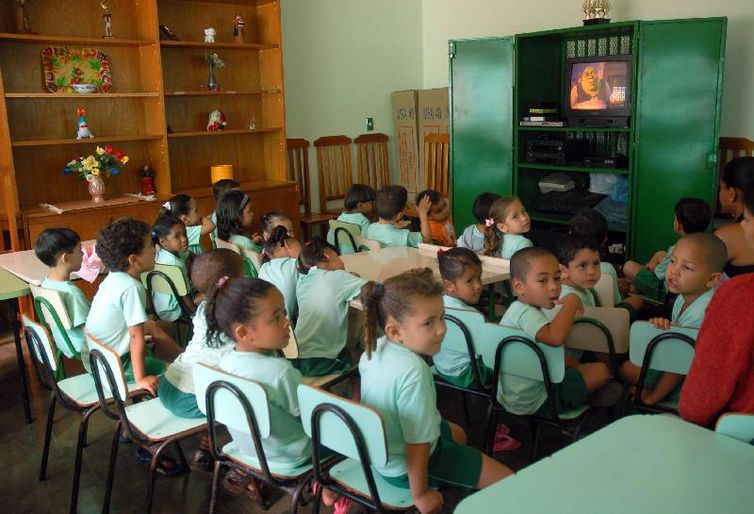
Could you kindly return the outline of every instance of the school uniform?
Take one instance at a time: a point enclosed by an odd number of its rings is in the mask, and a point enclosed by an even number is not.
[[[42,281],[41,287],[57,291],[61,293],[63,304],[70,319],[72,327],[71,329],[65,329],[67,336],[75,350],[79,353],[86,340],[84,328],[90,308],[90,303],[81,290],[70,281],[60,281],[52,280],[48,277]],[[77,358],[70,351],[67,345],[63,344],[58,344],[57,341],[62,341],[63,337],[58,330],[57,325],[53,324],[50,327],[57,346],[67,358]]]
[[[422,234],[418,232],[412,232],[407,229],[402,229],[396,228],[393,224],[381,223],[371,223],[368,227],[364,236],[367,239],[378,241],[384,247],[412,247],[417,248],[419,244],[423,242]]]
[[[355,224],[359,226],[362,236],[364,235],[370,223],[369,219],[362,213],[358,212],[351,213],[347,212],[343,212],[338,216],[337,221],[340,221]],[[348,243],[339,245],[340,254],[343,255],[354,253],[351,245]],[[334,231],[330,229],[327,234],[327,242],[335,247]]]
[[[430,452],[428,475],[430,486],[451,485],[476,488],[481,470],[482,458],[479,450],[453,442],[450,432],[450,427],[441,417],[436,405],[436,392],[431,372],[423,357],[383,336],[377,340],[376,347],[369,358],[365,352],[360,359],[359,368],[361,379],[361,402],[380,411],[384,420],[388,450],[387,463],[372,463],[377,472],[393,485],[409,488],[405,450],[406,444],[429,444]]]
[[[180,318],[181,314],[181,309],[179,303],[180,299],[175,297],[173,294],[154,291],[152,294],[152,300],[155,311],[158,317],[162,320],[173,322]],[[163,248],[159,248],[155,258],[155,263],[174,266],[180,268],[185,280],[188,285],[189,282],[184,259]]]
[[[667,269],[675,245],[671,245],[668,249],[664,258],[658,263],[653,272],[644,267],[638,272],[634,280],[634,284],[640,292],[660,301],[664,301],[667,291],[667,287],[664,281]]]
[[[259,271],[259,278],[267,281],[274,285],[281,293],[284,298],[284,302],[288,319],[296,320],[298,312],[296,294],[296,285],[301,275],[298,271],[296,259],[285,257],[287,258],[276,258],[264,263]]]
[[[313,267],[306,274],[302,274],[296,285],[296,295],[299,314],[295,329],[295,334],[299,349],[299,358],[293,361],[294,366],[306,376],[320,376],[348,371],[352,363],[350,353],[347,348],[349,302],[358,296],[366,280],[355,276],[345,270],[323,270]]]
[[[561,290],[560,297],[558,298],[562,299],[569,294],[574,294],[580,299],[584,307],[598,307],[599,304],[596,293],[594,289],[583,289],[573,286],[563,284]]]
[[[242,248],[259,253],[261,253],[263,249],[263,246],[255,243],[248,237],[243,235],[237,234],[231,234],[229,242],[235,244]]]
[[[478,254],[483,253],[485,249],[484,238],[484,233],[477,228],[476,224],[473,224],[465,228],[461,236],[457,241],[457,246],[469,249]]]
[[[205,251],[201,243],[201,237],[202,225],[200,224],[198,225],[187,225],[186,229],[188,241],[188,251],[197,255],[201,254]]]
[[[502,238],[502,242],[500,256],[503,259],[510,260],[513,255],[518,251],[524,248],[532,247],[533,243],[527,238],[519,234],[504,234]]]

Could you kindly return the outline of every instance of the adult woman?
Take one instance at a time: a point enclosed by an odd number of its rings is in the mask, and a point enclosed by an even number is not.
[[[729,279],[741,274],[754,272],[754,248],[747,244],[740,221],[744,211],[743,193],[750,185],[754,185],[754,157],[740,157],[730,161],[725,167],[720,182],[719,198],[722,211],[732,216],[737,222],[719,228],[715,233],[726,245],[729,261],[725,269],[725,273]]]
[[[687,420],[705,426],[712,425],[720,414],[728,411],[754,413],[754,317],[752,313],[752,300],[754,296],[754,273],[746,273],[729,280],[719,287],[706,311],[704,320],[697,339],[695,357],[683,387],[679,409],[682,417]],[[754,180],[743,190],[743,219],[740,224],[743,237],[750,251],[754,250]]]

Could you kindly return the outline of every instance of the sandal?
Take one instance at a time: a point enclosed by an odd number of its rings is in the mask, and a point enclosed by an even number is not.
[[[493,448],[493,452],[496,453],[506,451],[515,451],[521,448],[522,444],[511,436],[509,427],[502,423],[497,426]]]
[[[194,454],[191,460],[190,467],[193,469],[203,471],[212,471],[214,467],[214,460],[211,455],[209,451],[204,449],[200,448]]]
[[[162,455],[159,460],[156,468],[156,472],[163,476],[175,476],[186,472],[187,470],[184,466],[178,465],[174,459],[167,455]],[[136,456],[140,463],[150,464],[153,456],[151,452],[141,447],[136,450]]]
[[[261,486],[258,486],[256,481],[252,475],[243,474],[234,468],[230,468],[225,474],[222,480],[222,487],[227,493],[238,496],[241,495],[248,495],[253,501],[258,502],[261,500],[260,493]]]

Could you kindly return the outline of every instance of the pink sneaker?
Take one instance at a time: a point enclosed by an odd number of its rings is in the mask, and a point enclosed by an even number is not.
[[[333,514],[347,514],[350,509],[352,502],[349,498],[345,497],[341,497],[335,502]]]
[[[502,423],[497,426],[493,448],[493,452],[496,453],[506,451],[514,451],[519,449],[523,446],[519,441],[515,440],[510,434],[510,430],[508,426]]]

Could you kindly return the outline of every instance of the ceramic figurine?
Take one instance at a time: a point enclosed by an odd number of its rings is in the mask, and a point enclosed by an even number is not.
[[[207,126],[207,131],[216,131],[223,130],[227,124],[225,116],[223,112],[219,110],[213,110],[209,115]]]
[[[234,19],[234,26],[233,35],[235,43],[244,43],[244,29],[245,23],[241,15],[236,15]]]
[[[77,110],[78,117],[78,127],[76,139],[82,139],[93,138],[95,137],[91,132],[88,127],[85,116],[86,112],[82,107]]]
[[[154,195],[156,192],[154,185],[154,181],[155,173],[149,164],[145,164],[140,170],[139,174],[141,179],[141,194],[146,196],[149,195]]]
[[[215,39],[216,31],[214,28],[210,27],[204,29],[204,42],[207,43],[215,43]]]
[[[114,37],[112,33],[112,28],[111,15],[109,3],[109,0],[101,0],[100,4],[103,11],[102,17],[103,17],[105,33],[103,37],[106,38],[110,38]]]

